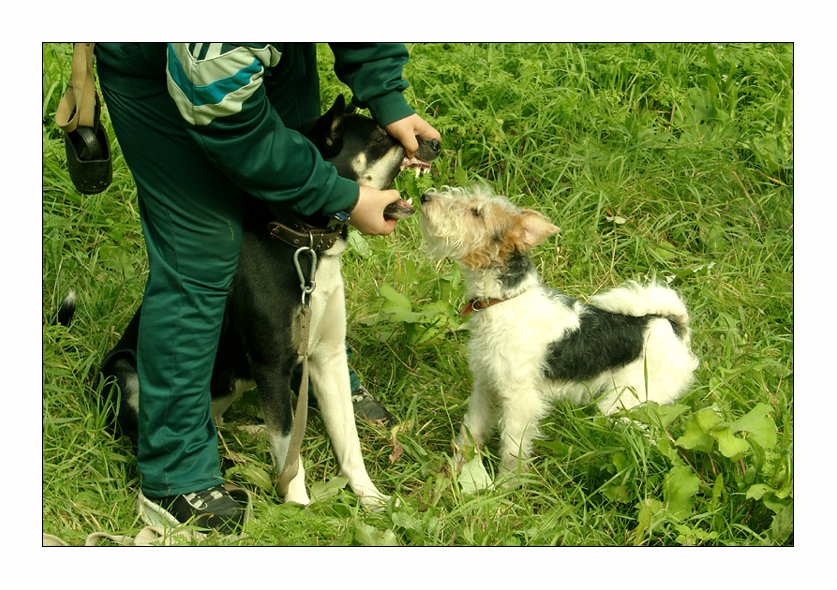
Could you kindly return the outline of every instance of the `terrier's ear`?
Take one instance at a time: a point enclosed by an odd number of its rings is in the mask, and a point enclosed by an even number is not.
[[[548,237],[560,231],[560,229],[554,225],[541,213],[530,209],[523,209],[519,211],[519,217],[512,229],[510,230],[509,235],[515,246],[519,252],[524,252],[544,241]]]

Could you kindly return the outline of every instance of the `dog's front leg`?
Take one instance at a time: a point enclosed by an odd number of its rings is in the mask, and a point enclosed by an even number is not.
[[[360,498],[363,505],[372,507],[384,505],[389,498],[378,490],[369,477],[364,464],[353,411],[345,345],[342,337],[338,342],[320,343],[311,357],[311,382],[317,396],[317,402],[343,476],[347,477],[352,491]]]
[[[480,375],[475,375],[472,393],[468,403],[468,409],[455,442],[454,466],[457,471],[461,469],[463,464],[469,460],[472,451],[479,455],[480,447],[496,425],[497,421],[496,395],[490,387],[488,381]]]
[[[293,423],[293,409],[289,393],[290,389],[289,369],[261,365],[253,368],[254,377],[259,387],[259,394],[277,477],[281,474],[287,459]],[[284,498],[284,502],[305,505],[311,503],[305,488],[303,462],[300,456],[298,474],[289,482],[288,491]]]
[[[302,458],[300,455],[298,466],[298,471],[296,476],[288,483],[288,490],[284,498],[284,503],[297,504],[302,506],[306,506],[311,503],[310,499],[307,493],[305,485],[305,472]]]
[[[500,428],[501,432],[501,473],[507,476],[514,473],[519,469],[526,469],[526,460],[530,457],[533,438],[537,435],[539,422],[545,412],[544,401],[535,389],[529,388],[522,388],[503,392],[500,402],[501,408]]]

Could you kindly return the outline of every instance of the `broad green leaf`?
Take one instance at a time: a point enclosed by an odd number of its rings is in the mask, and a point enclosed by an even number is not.
[[[698,491],[700,482],[699,478],[692,473],[690,468],[686,466],[679,466],[673,468],[669,473],[663,485],[663,494],[667,510],[671,516],[679,520],[688,517],[691,513],[693,506],[692,498]]]
[[[484,466],[481,458],[478,454],[475,458],[462,465],[461,469],[458,475],[458,481],[464,494],[471,495],[483,489],[491,489],[493,485],[491,479]]]
[[[379,290],[380,295],[398,307],[405,310],[410,311],[413,309],[408,298],[398,292],[391,286],[385,283],[380,285]]]
[[[677,450],[671,440],[664,434],[660,434],[655,440],[657,450],[674,464],[682,463],[682,461]]]
[[[747,491],[745,497],[747,499],[751,499],[760,500],[765,494],[769,492],[774,491],[771,487],[765,484],[753,484]]]
[[[777,511],[773,519],[769,533],[770,544],[777,545],[784,543],[789,536],[793,534],[794,528],[794,516],[793,505],[792,501],[789,505],[783,506]]]
[[[722,454],[734,461],[739,459],[751,449],[750,445],[743,439],[735,437],[732,431],[729,427],[716,429],[708,434],[718,441],[719,449]]]
[[[314,500],[322,500],[336,496],[348,483],[348,478],[337,476],[326,482],[319,482],[311,484],[310,493]]]
[[[649,401],[626,410],[627,417],[636,422],[649,425],[659,426],[660,422],[659,411],[659,404],[653,401]]]
[[[687,449],[695,450],[710,453],[714,446],[714,439],[707,434],[707,429],[702,424],[710,424],[714,421],[710,416],[715,416],[720,422],[720,419],[712,410],[696,413],[686,424],[684,434],[675,441],[677,445]]]
[[[667,262],[673,260],[676,256],[673,245],[667,242],[663,242],[658,246],[651,246],[650,251],[656,258],[663,262]]]
[[[674,529],[680,533],[676,538],[676,542],[684,546],[694,546],[697,542],[710,541],[718,538],[719,534],[717,531],[705,531],[699,528],[690,526],[686,524],[679,524],[674,526]]]
[[[628,468],[631,464],[627,457],[624,453],[615,453],[613,456],[612,461],[615,467],[616,467],[617,473],[622,471]]]
[[[365,546],[398,546],[396,535],[389,529],[382,533],[372,526],[367,524],[360,524],[356,529],[354,535],[355,540]]]
[[[681,404],[675,404],[671,405],[659,406],[656,410],[660,417],[662,427],[667,428],[677,418],[685,412],[689,410],[689,406]]]
[[[784,484],[780,489],[776,491],[777,498],[782,499],[789,498],[787,497],[793,498],[793,479]]]
[[[421,323],[405,323],[405,333],[411,345],[419,346],[420,345],[425,345],[444,339],[445,331],[433,326]]]
[[[633,493],[633,487],[626,485],[626,481],[631,469],[631,462],[624,453],[615,453],[612,459],[612,463],[615,468],[616,479],[612,479],[603,486],[602,491],[609,500],[616,502],[624,502],[629,495]]]
[[[706,58],[708,63],[715,72],[719,72],[719,63],[715,55],[714,50],[711,44],[707,44],[706,49]]]
[[[413,323],[419,322],[426,317],[418,312],[414,312],[410,310],[388,302],[382,306],[381,313],[387,315],[387,320],[392,322]]]
[[[748,413],[730,424],[730,428],[734,431],[744,431],[750,434],[763,449],[770,449],[775,447],[777,438],[777,429],[774,421],[768,415],[772,410],[767,404],[759,403]]]
[[[401,509],[400,511],[394,512],[391,517],[393,525],[411,530],[420,531],[422,530],[422,524],[421,520]]]
[[[662,502],[654,498],[647,498],[638,504],[638,511],[637,518],[639,527],[647,528],[651,523],[652,517],[660,512],[663,508]]]
[[[637,523],[634,533],[633,544],[640,545],[646,537],[646,533],[650,533],[655,516],[662,510],[662,502],[654,498],[647,498],[638,504]]]
[[[378,546],[376,533],[378,532],[373,526],[365,524],[359,524],[354,532],[354,539],[360,544],[366,546]]]
[[[786,507],[793,504],[793,499],[787,498],[787,494],[781,493],[771,487],[764,484],[753,484],[747,491],[745,497],[748,499],[761,500],[767,508],[776,513],[780,512]]]
[[[699,412],[694,415],[696,421],[702,430],[706,432],[720,424],[722,422],[722,418],[713,410],[710,409]]]

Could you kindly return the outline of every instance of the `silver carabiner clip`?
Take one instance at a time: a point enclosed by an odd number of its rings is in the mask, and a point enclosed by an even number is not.
[[[295,251],[293,259],[294,263],[300,282],[301,294],[303,308],[311,304],[309,296],[313,293],[316,287],[316,283],[314,279],[318,262],[317,252],[311,247],[300,247]],[[301,265],[300,256],[304,252],[309,253],[311,257],[310,276],[310,280],[306,280],[306,277]],[[311,243],[313,246],[313,236],[311,236]]]

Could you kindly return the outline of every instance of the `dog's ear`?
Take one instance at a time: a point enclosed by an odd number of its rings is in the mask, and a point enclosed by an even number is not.
[[[521,209],[515,224],[509,232],[509,236],[519,252],[524,252],[544,241],[548,237],[560,231],[560,229],[554,225],[541,213],[530,209]]]
[[[330,124],[327,130],[326,140],[328,146],[337,142],[341,134],[343,117],[346,105],[344,96],[341,94],[336,97],[334,104],[327,112],[325,117]]]
[[[343,116],[345,112],[345,99],[342,95],[338,95],[334,103],[325,114],[320,117],[312,129],[310,136],[322,155],[327,158],[339,152],[342,146],[342,138]]]

